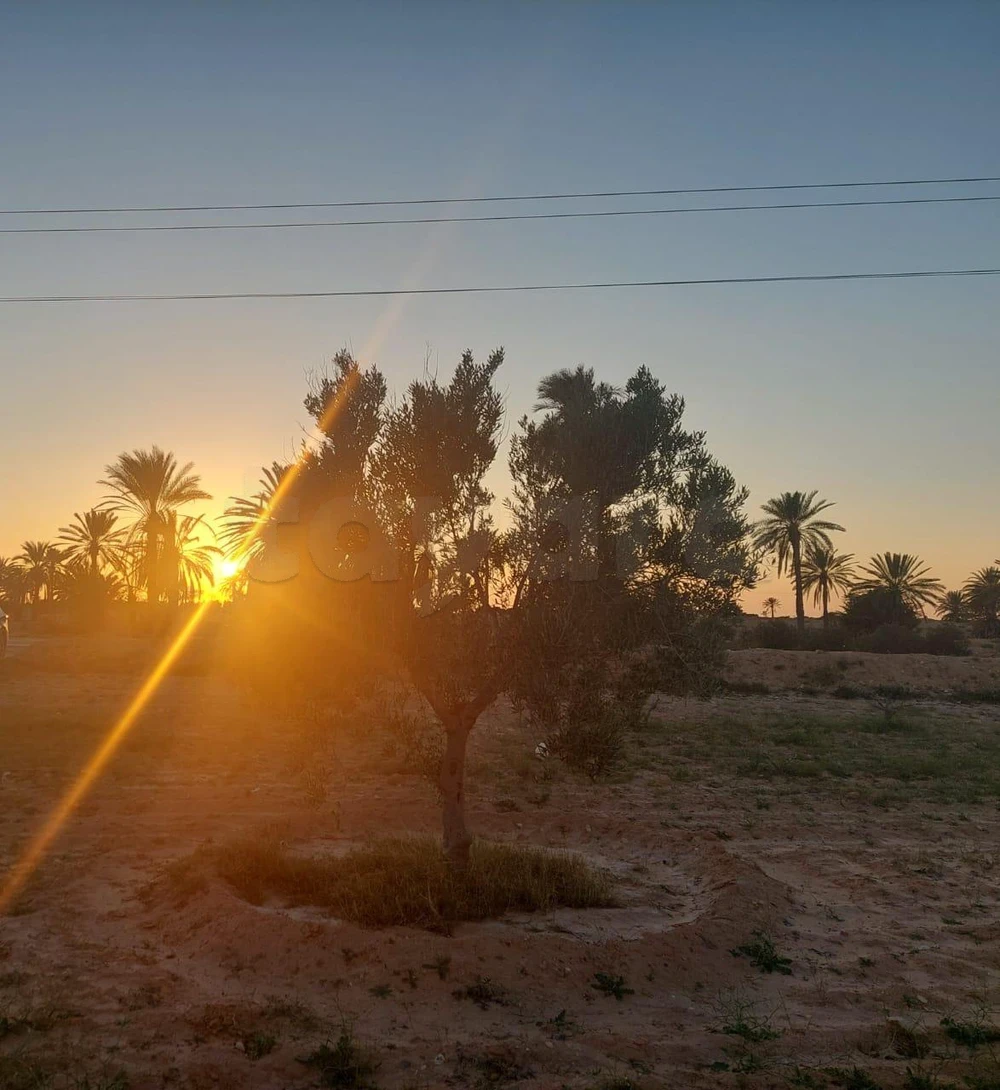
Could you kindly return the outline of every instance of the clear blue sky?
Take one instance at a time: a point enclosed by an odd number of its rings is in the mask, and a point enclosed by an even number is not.
[[[885,3],[470,4],[6,4],[0,13],[0,206],[269,202],[1000,174],[1000,4]],[[689,420],[752,489],[755,504],[780,489],[819,488],[848,530],[842,545],[861,554],[889,548],[919,552],[951,584],[1000,554],[999,280],[969,280],[690,288],[585,294],[244,303],[230,302],[1,308],[0,555],[16,553],[23,538],[45,538],[101,495],[94,482],[119,450],[156,442],[197,463],[218,498],[245,488],[251,467],[288,453],[300,431],[305,375],[345,343],[377,359],[398,389],[430,358],[446,371],[466,345],[481,355],[503,342],[511,427],[531,402],[539,375],[583,362],[614,382],[644,363],[688,400]],[[1000,265],[1000,207],[984,205],[718,214],[699,217],[189,235],[0,236],[0,294],[341,289],[540,281],[670,278]],[[633,207],[681,203],[656,197]]]

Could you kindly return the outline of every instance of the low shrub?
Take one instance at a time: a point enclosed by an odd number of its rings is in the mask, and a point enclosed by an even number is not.
[[[380,1065],[374,1053],[356,1040],[350,1027],[343,1027],[336,1041],[325,1043],[301,1061],[316,1070],[323,1085],[341,1090],[376,1090],[375,1077]]]
[[[923,639],[919,633],[907,626],[895,624],[887,624],[877,627],[874,631],[855,637],[854,646],[858,651],[886,654],[908,654],[922,652],[925,647]]]
[[[971,648],[966,634],[959,626],[948,623],[940,623],[929,628],[923,635],[924,652],[934,655],[966,656],[971,654]]]
[[[605,778],[615,772],[624,761],[627,733],[626,717],[614,706],[602,706],[589,715],[567,718],[546,738],[549,751],[573,769],[583,772],[592,780]]]
[[[276,835],[264,835],[232,843],[213,852],[216,871],[247,900],[258,905],[271,894],[293,905],[319,905],[339,917],[367,927],[406,925],[447,932],[454,922],[497,917],[509,911],[547,911],[557,907],[604,907],[614,904],[609,877],[569,853],[483,841],[474,841],[467,868],[449,866],[438,843],[430,837],[380,839],[338,857],[310,858],[293,855]]]

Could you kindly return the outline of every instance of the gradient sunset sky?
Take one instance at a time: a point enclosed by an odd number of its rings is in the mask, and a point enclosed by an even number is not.
[[[5,4],[0,12],[0,208],[361,200],[556,191],[774,184],[1000,174],[1000,6],[996,3],[458,4]],[[712,449],[752,490],[753,507],[783,489],[819,489],[848,531],[837,544],[863,557],[884,549],[918,552],[950,587],[1000,555],[1000,278],[946,280],[696,287],[582,293],[345,300],[0,306],[0,555],[16,555],[24,538],[44,539],[102,496],[95,482],[119,451],[156,443],[195,463],[216,500],[250,489],[261,464],[290,455],[302,432],[306,377],[344,344],[379,363],[398,391],[430,360],[446,375],[465,346],[482,356],[503,343],[509,430],[531,405],[539,376],[580,362],[619,382],[643,363],[688,401],[688,425],[707,430]],[[0,295],[318,290],[742,276],[1000,266],[1000,206],[979,204],[712,214],[701,216],[214,234],[0,236]],[[260,213],[114,217],[115,223],[241,222]],[[618,208],[742,202],[708,197],[619,201]],[[927,188],[825,193],[833,199],[944,194]],[[770,581],[747,599],[748,609],[773,592],[790,612],[791,589]],[[0,227],[38,226],[56,219],[3,216]],[[950,187],[948,194],[1000,193],[1000,184]],[[265,218],[341,218],[332,213],[268,213]],[[113,222],[93,214],[62,225]]]

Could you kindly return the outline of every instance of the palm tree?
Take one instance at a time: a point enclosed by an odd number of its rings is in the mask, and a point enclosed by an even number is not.
[[[19,562],[8,558],[0,557],[0,601],[12,607],[18,607],[23,604],[26,590],[24,569]]]
[[[804,547],[823,546],[832,549],[829,533],[833,531],[844,531],[843,526],[816,517],[834,504],[828,501],[816,500],[817,490],[810,492],[786,492],[768,501],[761,507],[767,517],[755,525],[755,543],[760,548],[775,555],[779,577],[790,567],[795,589],[796,618],[800,632],[805,626],[805,617],[802,576],[802,555]]]
[[[205,583],[211,585],[214,581],[214,558],[222,554],[217,546],[202,544],[198,532],[207,526],[201,517],[178,516],[175,511],[166,516],[163,552],[163,569],[169,581],[167,587],[168,598],[173,605],[180,601],[188,602],[195,598]]]
[[[853,588],[856,592],[887,591],[900,603],[915,613],[923,614],[925,605],[935,605],[940,599],[943,589],[942,582],[928,574],[931,569],[913,554],[885,552],[872,557],[869,564],[861,567],[862,577],[854,583]]]
[[[69,526],[61,528],[59,540],[65,544],[64,554],[68,560],[87,559],[91,574],[97,575],[103,565],[110,563],[123,537],[121,531],[115,529],[118,516],[108,509],[92,509],[81,514],[76,512]]]
[[[775,618],[775,610],[780,607],[780,602],[774,595],[764,599],[762,604],[765,612],[769,613],[772,620]]]
[[[813,605],[822,605],[822,614],[824,626],[828,625],[830,596],[836,594],[845,595],[851,589],[853,574],[853,554],[837,552],[834,548],[811,542],[806,549],[802,567],[802,588],[804,593],[813,592]]]
[[[292,466],[274,461],[271,466],[261,468],[262,475],[258,482],[261,489],[250,497],[232,497],[221,518],[222,528],[218,535],[218,540],[226,553],[241,560],[255,555],[262,550],[263,544],[260,539],[260,531],[270,518],[270,506],[274,496]]]
[[[162,543],[167,532],[169,517],[186,504],[212,497],[200,487],[200,477],[192,472],[193,462],[179,467],[174,454],[154,446],[148,451],[139,449],[121,454],[115,462],[105,468],[108,479],[98,482],[110,490],[105,506],[115,511],[129,512],[135,518],[133,529],[141,536],[145,557],[145,577],[148,601],[154,604],[160,600]],[[170,580],[177,578],[171,573],[167,573]]]
[[[936,611],[941,620],[953,623],[962,623],[968,619],[968,609],[963,591],[953,590],[942,594],[936,607]]]
[[[42,588],[46,588],[46,601],[51,599],[55,574],[62,559],[61,551],[50,542],[38,541],[25,541],[22,546],[22,552],[17,559],[23,566],[26,581],[30,591],[32,604],[40,602]]]
[[[1000,561],[997,566],[988,566],[970,576],[964,585],[962,595],[968,611],[978,623],[982,630],[979,634],[992,635],[1000,631]]]

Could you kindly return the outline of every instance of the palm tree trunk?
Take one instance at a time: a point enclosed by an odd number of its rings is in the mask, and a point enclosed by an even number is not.
[[[159,598],[159,582],[158,527],[156,521],[151,517],[146,533],[146,566],[147,600],[152,606],[157,605]]]
[[[795,598],[797,625],[799,631],[803,632],[805,628],[805,615],[802,582],[801,557],[801,543],[797,535],[792,538],[792,557],[793,575],[795,587]]]
[[[823,618],[823,622],[824,628],[828,627],[828,621],[829,615],[828,611],[829,589],[824,583],[822,594]]]

